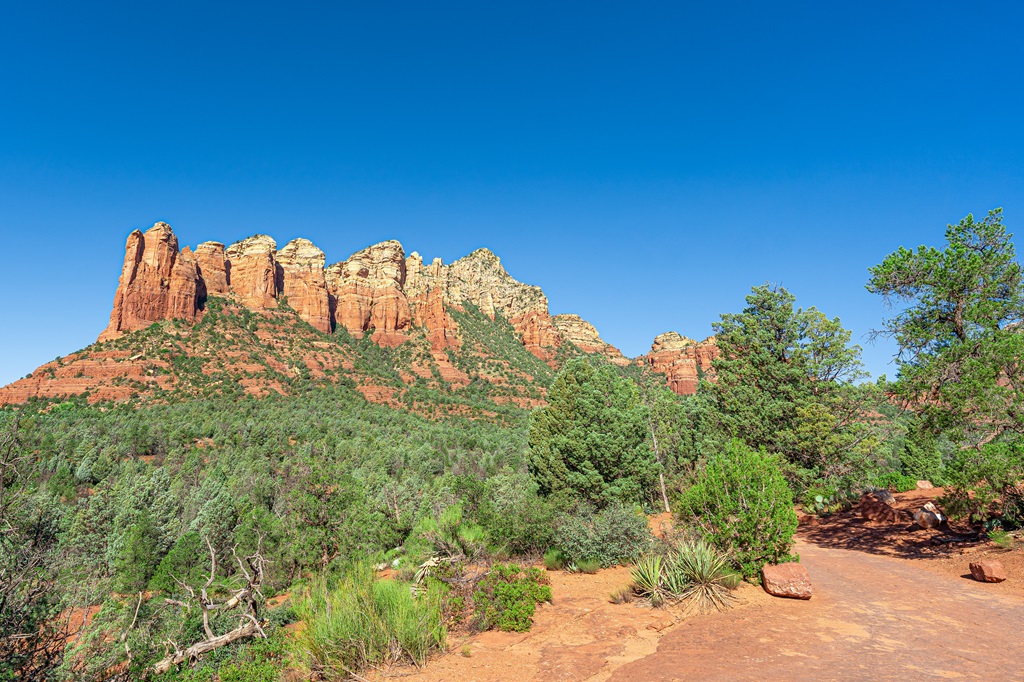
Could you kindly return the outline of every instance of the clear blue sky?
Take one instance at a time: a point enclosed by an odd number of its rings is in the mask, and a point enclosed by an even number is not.
[[[646,352],[654,335],[670,329],[702,339],[720,313],[739,310],[750,287],[770,279],[792,289],[800,303],[839,316],[864,344],[868,370],[892,375],[891,347],[862,339],[885,315],[881,301],[864,292],[867,268],[899,246],[941,242],[944,224],[1003,205],[1010,228],[1024,234],[1024,3],[938,1],[892,3],[412,3],[15,3],[5,8],[0,24],[0,258],[6,293],[0,349],[0,385],[93,341],[107,322],[128,231],[163,219],[172,224],[183,245],[268,232],[282,244],[297,235],[311,238],[334,261],[376,241],[397,237],[407,248],[447,262],[484,245],[499,254],[514,277],[544,287],[554,313],[579,312],[629,356]]]

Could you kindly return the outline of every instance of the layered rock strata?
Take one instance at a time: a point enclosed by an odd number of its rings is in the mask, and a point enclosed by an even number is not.
[[[177,239],[169,225],[160,221],[144,233],[136,229],[128,236],[122,270],[115,297],[109,325],[100,336],[100,340],[114,338],[122,332],[146,327],[155,322],[166,319],[182,319],[190,322],[194,320],[201,304],[197,293],[202,289],[196,259],[188,248],[180,252]]]
[[[324,268],[326,260],[323,252],[308,240],[300,238],[292,241],[276,252],[276,290],[279,296],[286,297],[288,304],[301,318],[320,331],[325,332],[332,332],[332,319]]]
[[[560,314],[552,318],[553,324],[563,339],[571,343],[584,352],[604,355],[610,362],[622,366],[629,364],[629,360],[616,348],[603,340],[594,326],[576,314]]]
[[[500,316],[511,324],[529,352],[550,362],[564,339],[572,340],[582,351],[601,353],[617,364],[626,362],[619,351],[602,341],[594,328],[577,316],[564,316],[561,331],[548,312],[548,301],[541,288],[521,283],[510,276],[495,253],[482,248],[448,265],[436,258],[427,266],[415,251],[407,257],[399,241],[387,241],[365,248],[344,261],[327,266],[324,253],[307,239],[295,239],[280,249],[268,235],[255,235],[226,247],[218,242],[201,243],[194,254],[187,248],[181,250],[169,226],[160,222],[144,234],[136,230],[129,236],[124,265],[110,324],[101,341],[161,320],[178,318],[193,321],[203,309],[207,296],[225,296],[252,310],[274,309],[283,298],[298,315],[318,330],[328,333],[339,327],[358,337],[369,332],[375,342],[392,347],[405,342],[413,325],[424,328],[435,354],[460,345],[456,325],[448,311],[473,306],[493,320]]]
[[[713,373],[712,363],[718,356],[719,352],[713,336],[698,342],[674,332],[667,332],[656,337],[649,353],[637,361],[649,366],[654,371],[665,375],[671,389],[679,395],[692,395],[696,393],[700,379]]]
[[[372,330],[374,340],[383,345],[395,346],[403,342],[412,321],[412,313],[404,288],[406,280],[406,262],[403,248],[399,242],[391,240],[371,246],[354,254],[345,261],[329,266],[326,273],[327,288],[330,293],[335,324],[358,336]]]
[[[277,283],[276,242],[268,235],[256,235],[231,245],[226,251],[228,266],[227,280],[231,294],[243,305],[255,310],[277,308]]]

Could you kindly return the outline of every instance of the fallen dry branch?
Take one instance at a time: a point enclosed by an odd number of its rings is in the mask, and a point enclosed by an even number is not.
[[[214,581],[217,568],[216,554],[210,542],[206,540],[210,553],[210,576],[197,594],[193,588],[181,581],[176,581],[190,595],[186,601],[165,599],[166,603],[188,611],[195,607],[201,608],[206,639],[182,649],[174,642],[167,641],[174,651],[154,665],[153,670],[157,675],[167,672],[179,664],[196,660],[204,654],[241,639],[256,636],[267,638],[258,615],[259,602],[264,600],[260,590],[266,564],[261,552],[262,542],[261,537],[255,554],[245,558],[244,562],[237,555],[233,547],[232,553],[245,580],[244,586],[237,590],[225,601],[218,603],[211,598],[209,591]],[[211,611],[225,611],[243,606],[239,627],[220,635],[215,635],[210,624],[209,615]]]
[[[154,672],[161,674],[167,672],[174,666],[197,659],[204,654],[238,640],[262,634],[262,630],[259,624],[253,620],[237,628],[222,635],[196,643],[182,651],[177,651],[163,659],[154,665]]]

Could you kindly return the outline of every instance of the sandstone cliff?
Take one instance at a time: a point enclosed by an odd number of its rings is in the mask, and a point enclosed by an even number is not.
[[[593,326],[576,316],[550,317],[546,296],[539,287],[521,283],[508,274],[499,257],[487,249],[479,249],[447,265],[437,258],[426,266],[417,252],[407,255],[399,241],[387,241],[367,247],[343,261],[325,267],[325,254],[307,239],[295,239],[280,249],[268,235],[255,235],[226,247],[217,241],[199,244],[194,255],[188,248],[180,249],[170,226],[160,222],[144,234],[136,230],[128,238],[125,260],[109,326],[100,339],[106,340],[164,319],[194,320],[201,314],[208,296],[225,297],[250,310],[274,310],[284,298],[299,317],[321,332],[329,333],[340,327],[359,338],[368,332],[379,345],[396,346],[407,341],[413,328],[422,328],[437,363],[447,362],[446,350],[462,347],[458,327],[449,311],[475,307],[492,321],[500,316],[511,324],[525,349],[551,364],[562,341],[568,340],[585,353],[599,353],[618,365],[628,363],[619,351],[602,340]]]
[[[300,238],[292,241],[276,252],[275,257],[277,266],[276,289],[279,295],[287,298],[288,304],[301,318],[320,331],[329,333],[332,329],[332,320],[324,268],[325,262],[325,254],[308,240]]]
[[[144,328],[157,321],[165,319],[183,319],[190,322],[194,320],[201,304],[196,294],[201,288],[196,260],[189,249],[179,252],[178,242],[169,225],[159,221],[145,233],[135,229],[128,237],[123,265],[108,327],[100,336],[100,340],[115,338],[123,332]]]
[[[336,324],[357,336],[372,330],[374,341],[383,345],[394,346],[403,342],[412,320],[412,314],[408,300],[403,290],[406,278],[406,268],[404,251],[400,243],[392,240],[376,244],[354,254],[345,261],[331,265],[326,274]]]
[[[598,332],[594,326],[576,314],[560,314],[552,318],[553,324],[563,339],[571,343],[584,352],[602,354],[612,363],[622,366],[628,365],[630,361],[618,349],[601,339]]]
[[[718,356],[718,349],[713,336],[699,342],[694,341],[675,332],[667,332],[656,337],[648,354],[638,359],[639,363],[646,364],[654,371],[665,375],[671,389],[679,395],[692,395],[696,393],[700,378],[712,375],[712,363]]]
[[[268,235],[255,235],[231,245],[226,251],[228,262],[228,280],[230,291],[243,305],[253,309],[271,309],[277,306],[277,285],[276,242]]]

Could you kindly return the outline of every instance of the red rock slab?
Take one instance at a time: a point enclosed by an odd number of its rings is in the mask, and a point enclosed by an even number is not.
[[[997,560],[989,560],[980,562],[973,562],[969,564],[970,571],[974,579],[981,582],[996,583],[1005,581],[1008,578],[1004,566]]]
[[[762,569],[762,577],[764,589],[771,595],[781,597],[807,600],[811,598],[813,591],[809,575],[805,567],[798,563],[786,563],[777,565],[765,565]]]

